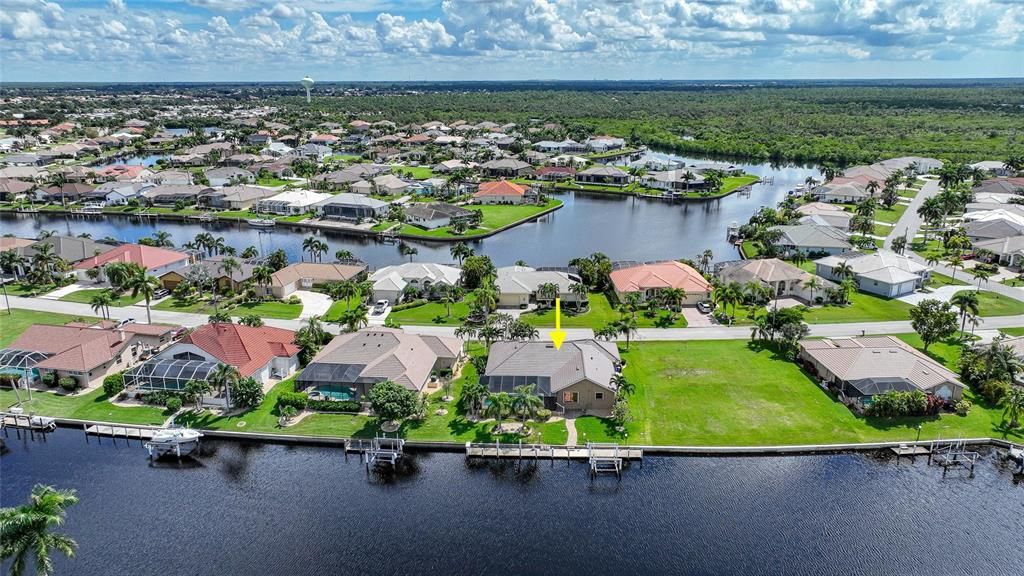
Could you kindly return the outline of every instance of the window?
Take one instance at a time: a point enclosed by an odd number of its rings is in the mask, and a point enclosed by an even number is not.
[[[602,400],[604,397],[604,393],[602,392],[598,392],[595,394],[595,398],[598,400]]]
[[[563,392],[563,401],[568,403],[573,401],[573,403],[578,402],[579,398],[579,392]]]

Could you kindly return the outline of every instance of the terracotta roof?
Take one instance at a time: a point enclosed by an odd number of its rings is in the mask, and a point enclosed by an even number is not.
[[[235,366],[243,377],[250,376],[265,366],[275,357],[291,357],[298,353],[299,347],[294,344],[295,332],[288,330],[266,326],[256,327],[225,323],[215,323],[201,326],[183,338],[182,343],[191,343],[226,364]]]
[[[478,190],[473,197],[498,196],[523,196],[528,192],[529,187],[504,180],[480,183]]]
[[[183,253],[160,248],[135,244],[126,244],[82,261],[75,265],[75,269],[88,269],[105,265],[112,262],[130,262],[138,264],[149,270],[159,268],[177,262],[187,261],[189,256]]]
[[[688,292],[708,292],[712,289],[710,283],[698,272],[688,265],[674,261],[639,265],[614,271],[609,275],[617,291],[622,293],[643,291],[650,289],[681,288]]]
[[[8,348],[19,350],[37,351],[49,355],[46,359],[37,364],[38,368],[87,372],[109,361],[117,355],[129,341],[122,338],[122,334],[115,330],[75,326],[59,326],[36,324],[27,328]]]

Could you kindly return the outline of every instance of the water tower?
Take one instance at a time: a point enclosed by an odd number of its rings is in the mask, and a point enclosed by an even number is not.
[[[301,79],[300,83],[304,88],[306,92],[306,98],[308,104],[311,100],[310,91],[314,83],[313,79],[307,75]]]

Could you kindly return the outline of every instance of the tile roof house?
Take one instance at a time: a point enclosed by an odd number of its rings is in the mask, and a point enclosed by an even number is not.
[[[223,187],[232,184],[253,183],[256,178],[252,172],[238,167],[219,167],[215,168],[209,168],[203,172],[206,177],[210,186],[217,187]]]
[[[364,397],[374,385],[389,380],[416,392],[424,392],[437,381],[433,379],[439,371],[451,370],[462,356],[462,341],[456,338],[409,334],[397,329],[383,328],[369,328],[337,336],[321,350],[296,378],[296,390],[313,388],[322,393],[345,394],[354,399]]]
[[[980,240],[972,243],[975,251],[987,250],[996,255],[995,260],[1004,265],[1013,268],[1019,268],[1024,262],[1024,234],[988,240]]]
[[[805,368],[838,392],[841,400],[846,404],[861,408],[869,406],[873,396],[892,391],[919,391],[952,402],[961,400],[965,386],[958,379],[957,375],[926,355],[893,336],[875,336],[856,338],[838,338],[800,341],[798,358]]]
[[[837,206],[833,204],[821,202],[811,202],[797,207],[796,211],[804,217],[812,217],[813,220],[806,222],[801,218],[800,223],[818,223],[831,226],[844,231],[848,231],[851,219],[853,218],[853,213],[847,211],[841,206]]]
[[[596,184],[612,186],[625,186],[629,184],[630,177],[629,173],[613,166],[593,166],[577,173],[576,180],[579,183]]]
[[[557,297],[562,300],[563,305],[572,306],[579,300],[576,294],[571,291],[570,286],[581,281],[578,277],[562,271],[550,270],[539,270],[524,266],[508,266],[497,269],[495,284],[498,290],[498,300],[497,305],[501,307],[524,308],[530,304],[539,302],[552,304],[551,300],[545,301],[538,293],[539,288],[545,284],[553,284],[558,287]]]
[[[280,193],[271,197],[259,200],[256,204],[256,211],[284,215],[297,215],[309,212],[315,209],[316,204],[330,198],[330,194],[299,189]]]
[[[389,203],[359,193],[339,193],[319,202],[316,206],[317,213],[323,218],[331,219],[356,221],[368,219],[379,218],[385,215],[390,207]]]
[[[19,255],[29,259],[37,253],[36,247],[45,244],[52,246],[54,254],[69,263],[74,264],[97,255],[104,253],[115,248],[115,245],[100,242],[87,238],[82,238],[67,236],[50,236],[18,250]]]
[[[850,251],[852,246],[846,233],[835,227],[816,224],[800,224],[773,227],[782,233],[775,245],[783,255],[793,254],[799,250],[805,254],[825,254],[832,255]]]
[[[86,271],[96,268],[101,270],[99,278],[103,277],[102,270],[105,265],[112,263],[136,263],[153,275],[158,277],[165,272],[169,271],[191,262],[192,256],[187,253],[150,246],[135,244],[124,244],[78,262],[73,267],[81,279],[87,278]]]
[[[373,282],[374,300],[388,300],[394,303],[400,301],[407,287],[413,287],[422,293],[427,293],[433,288],[441,286],[451,287],[458,285],[461,277],[461,270],[454,267],[431,263],[410,262],[397,265],[387,266],[376,270],[368,279]]]
[[[682,289],[687,293],[682,303],[689,305],[693,305],[708,298],[711,292],[711,284],[698,271],[683,263],[675,261],[667,261],[654,263],[642,264],[620,268],[611,272],[610,277],[616,293],[620,301],[624,301],[627,293],[640,293],[643,300],[655,298],[661,290],[669,288]]]
[[[52,372],[59,378],[70,376],[78,381],[79,386],[87,388],[99,385],[105,376],[129,368],[153,351],[170,341],[172,334],[181,327],[166,325],[147,325],[150,329],[136,331],[126,328],[115,328],[108,325],[90,325],[78,323],[72,325],[60,326],[37,324],[30,326],[8,346],[7,350],[31,351],[46,356],[34,365],[35,373]]]
[[[472,195],[474,202],[481,204],[525,204],[536,200],[536,193],[531,187],[505,180],[481,182],[478,191]]]
[[[847,264],[853,272],[853,278],[859,290],[889,298],[894,298],[910,294],[923,287],[929,279],[931,270],[928,266],[918,263],[907,256],[883,249],[872,253],[853,252],[837,256],[835,255],[815,260],[816,273],[821,277],[838,283],[844,280],[835,273],[838,266],[843,263]]]
[[[101,181],[105,180],[108,181],[113,180],[122,181],[139,182],[145,180],[153,175],[153,171],[146,167],[141,165],[130,165],[116,164],[96,170],[97,180]]]
[[[533,174],[533,167],[529,164],[520,160],[509,158],[502,158],[488,161],[481,165],[481,170],[486,174],[493,177],[515,177]]]
[[[298,367],[299,346],[294,343],[295,331],[266,326],[254,327],[229,323],[213,323],[200,326],[182,338],[180,342],[168,348],[160,357],[173,357],[188,351],[201,354],[206,360],[219,362],[237,367],[243,377],[252,376],[264,384],[271,378],[281,379],[290,376]]]
[[[610,410],[615,400],[616,387],[613,377],[619,372],[622,363],[615,343],[590,339],[564,342],[559,349],[549,342],[495,342],[490,348],[487,365],[481,381],[493,393],[512,393],[516,386],[533,384],[538,395],[543,399],[546,408],[561,412],[587,410]]]
[[[1003,219],[998,219],[994,220],[968,221],[963,224],[964,232],[973,244],[980,242],[1004,238],[1024,234],[1024,225],[1019,224],[1009,220]]]
[[[211,207],[229,210],[247,210],[259,201],[277,195],[277,191],[266,187],[243,185],[229,186],[207,192],[200,198],[201,202]]]
[[[972,189],[975,194],[986,193],[993,193],[1014,194],[1019,190],[1024,189],[1024,177],[1011,177],[1009,178],[992,178],[983,181]]]
[[[792,297],[811,303],[823,296],[824,290],[837,286],[832,282],[818,278],[818,286],[812,290],[806,284],[816,276],[798,267],[776,258],[768,259],[757,259],[726,263],[720,267],[716,275],[724,282],[737,282],[742,285],[755,281],[771,287],[776,297]]]
[[[451,225],[458,221],[466,221],[473,217],[474,213],[470,210],[450,204],[437,202],[431,203],[414,202],[408,204],[405,209],[406,222],[415,226],[429,230]]]
[[[238,268],[231,271],[230,275],[226,274],[222,268],[223,262],[232,256],[217,255],[164,272],[158,278],[165,289],[173,291],[179,284],[185,281],[197,269],[202,269],[209,278],[215,280],[219,290],[223,292],[229,290],[237,293],[242,291],[244,283],[251,279],[255,265],[251,262],[239,259],[235,259],[238,264]]]
[[[279,299],[286,298],[297,290],[307,290],[315,286],[333,282],[338,282],[357,278],[366,272],[366,266],[349,264],[301,262],[291,264],[275,272],[272,276],[271,283],[268,290],[271,295]]]

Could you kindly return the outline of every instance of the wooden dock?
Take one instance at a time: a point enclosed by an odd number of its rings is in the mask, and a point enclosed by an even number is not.
[[[585,446],[556,446],[539,444],[477,443],[466,442],[466,458],[524,459],[583,460],[589,460],[593,457],[602,458],[609,458],[618,457],[628,461],[631,460],[642,461],[644,452],[640,449],[627,447],[597,446],[589,448]]]
[[[905,444],[901,444],[898,446],[893,446],[889,448],[897,456],[897,464],[902,457],[910,457],[912,461],[918,456],[924,456],[932,454],[930,448],[925,446],[916,444],[912,445]]]
[[[155,433],[158,429],[153,427],[126,425],[91,424],[82,424],[87,443],[90,437],[95,437],[99,442],[103,437],[111,438],[116,445],[118,439],[123,439],[129,443],[133,440],[138,440],[140,445],[152,439]]]

